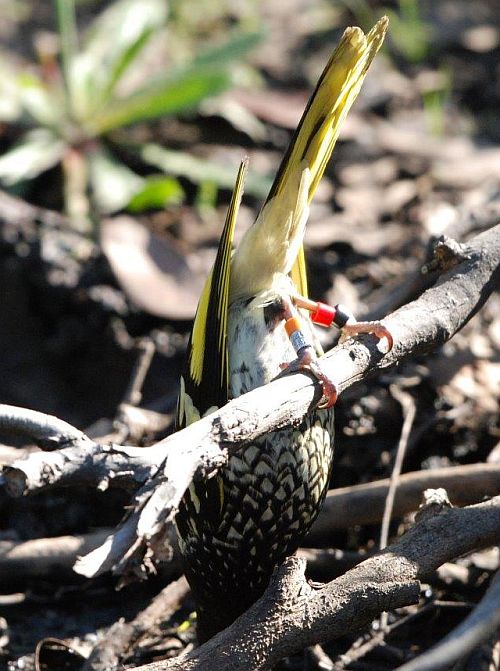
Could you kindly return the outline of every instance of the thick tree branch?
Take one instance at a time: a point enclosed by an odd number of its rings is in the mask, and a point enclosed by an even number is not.
[[[123,555],[140,562],[147,543],[155,554],[164,543],[163,531],[168,522],[173,520],[184,492],[193,478],[209,478],[227,462],[228,455],[261,435],[280,427],[299,422],[322,395],[319,383],[304,373],[286,376],[230,402],[222,409],[149,448],[140,451],[142,455],[157,455],[149,460],[156,464],[147,473],[152,478],[137,492],[135,509],[99,554],[97,550],[79,568],[86,576],[107,569],[121,559]],[[323,359],[324,366],[341,391],[374,370],[389,366],[417,353],[428,350],[448,340],[479,310],[498,283],[500,272],[500,225],[476,237],[465,246],[442,242],[439,255],[440,262],[448,269],[432,288],[415,301],[391,314],[384,320],[394,337],[394,348],[384,356],[373,338],[368,336],[348,341],[330,351]],[[67,464],[82,456],[80,448],[67,448],[48,455],[38,454],[11,465],[4,474],[9,490],[17,495],[52,484],[67,484],[76,482],[80,467],[73,471]],[[134,461],[138,454],[137,448],[105,448],[94,443],[87,451],[82,461],[83,466],[89,465],[87,483],[95,476],[94,485],[101,486],[119,478],[135,478]],[[117,467],[109,461],[102,466],[110,449],[124,452],[123,464]]]
[[[500,491],[500,463],[482,464],[474,464],[405,473],[400,476],[394,502],[393,517],[400,517],[417,509],[424,489],[441,487],[446,489],[453,505],[462,506],[478,502],[485,497],[496,496]],[[308,536],[308,544],[324,544],[331,534],[337,530],[364,524],[377,524],[381,520],[390,483],[389,478],[377,481],[329,491],[318,517]]]
[[[53,538],[41,538],[25,541],[0,541],[0,585],[14,584],[18,581],[23,582],[31,578],[41,578],[46,579],[57,575],[61,580],[61,576],[73,575],[72,566],[77,556],[88,552],[105,541],[107,534],[105,528],[91,533],[83,535],[62,536]]]
[[[0,404],[0,431],[27,435],[45,449],[61,448],[71,444],[76,446],[81,447],[91,442],[89,438],[81,431],[64,421],[56,417],[39,412],[2,404]]]
[[[457,506],[469,505],[500,493],[500,464],[474,464],[406,473],[400,477],[393,514],[396,518],[417,510],[425,489],[441,487],[446,489],[453,504]],[[11,580],[13,575],[22,580],[29,576],[61,569],[69,571],[79,555],[84,555],[100,546],[112,531],[101,530],[84,536],[41,539],[17,543],[6,541],[0,543],[0,579]],[[374,482],[331,490],[328,494],[319,516],[304,542],[309,546],[325,546],[334,531],[362,524],[380,523],[389,485],[388,478]],[[302,548],[298,555],[308,560],[308,573],[321,580],[329,579],[346,571],[365,558],[357,553],[330,549],[312,549]],[[174,550],[174,562],[162,567],[162,573],[166,570],[174,575],[180,573],[179,558]]]
[[[343,575],[318,589],[310,585],[304,577],[304,560],[289,558],[275,575],[263,597],[229,627],[199,648],[179,659],[142,666],[136,671],[216,671],[264,671],[270,668],[280,659],[315,643],[331,640],[366,625],[381,612],[417,602],[419,597],[419,580],[425,580],[443,563],[470,551],[500,542],[500,496],[487,502],[463,509],[453,508],[423,515],[420,521],[401,539],[378,554],[368,559]]]
[[[166,458],[168,451],[168,445],[154,445],[148,448],[97,443],[85,436],[83,440],[78,440],[75,445],[50,452],[35,452],[4,467],[3,476],[7,492],[12,496],[16,497],[32,493],[51,486],[72,486],[85,485],[104,490],[111,486],[134,490],[152,477]],[[35,411],[15,408],[28,416]],[[0,406],[0,414],[5,407],[10,411],[11,406]]]

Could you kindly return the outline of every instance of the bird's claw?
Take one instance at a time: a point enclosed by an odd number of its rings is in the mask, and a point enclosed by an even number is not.
[[[322,385],[323,394],[317,406],[320,409],[326,409],[332,407],[336,403],[338,395],[337,387],[327,374],[323,371],[322,367],[312,346],[307,346],[300,350],[296,359],[289,364],[282,364],[281,366],[287,373],[304,370],[310,371]]]
[[[321,383],[323,393],[322,397],[318,403],[316,408],[323,409],[328,409],[335,405],[338,395],[338,391],[335,384],[324,372],[318,360],[317,359],[304,367],[308,368]]]
[[[388,346],[387,352],[391,351],[394,343],[392,334],[382,322],[378,321],[369,321],[365,322],[361,321],[349,321],[341,328],[342,334],[342,340],[348,337],[354,336],[365,333],[374,335],[380,339],[385,338]]]
[[[392,335],[385,325],[379,321],[357,321],[353,315],[346,307],[341,304],[332,307],[324,303],[312,301],[301,295],[296,294],[291,298],[295,306],[308,310],[313,323],[328,327],[335,325],[342,331],[341,340],[363,333],[373,334],[380,339],[386,338],[388,346],[388,352],[393,348],[393,339]]]

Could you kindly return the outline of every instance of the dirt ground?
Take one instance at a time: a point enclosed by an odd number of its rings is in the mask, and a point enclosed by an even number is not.
[[[179,378],[197,298],[214,256],[230,194],[224,187],[209,208],[198,205],[196,184],[181,176],[187,199],[181,205],[137,215],[121,212],[104,218],[94,239],[70,228],[61,210],[61,172],[57,167],[32,181],[23,191],[0,192],[0,402],[42,411],[65,420],[94,437],[145,446],[172,432]],[[311,210],[306,239],[310,295],[325,302],[347,304],[359,318],[379,318],[415,298],[425,285],[420,270],[428,260],[433,241],[444,233],[462,242],[500,220],[500,4],[492,2],[440,2],[420,2],[418,27],[424,34],[415,52],[403,27],[389,34],[388,47],[378,58],[346,123]],[[500,388],[500,298],[497,292],[449,343],[352,387],[337,401],[336,456],[331,488],[347,487],[390,477],[402,426],[402,409],[394,388],[408,391],[416,406],[402,472],[500,462],[498,401]],[[115,590],[119,578],[110,574],[87,580],[71,571],[72,553],[63,546],[66,537],[83,537],[118,524],[131,495],[116,488],[102,492],[83,487],[50,489],[32,496],[11,499],[0,486],[0,669],[33,669],[36,644],[46,638],[60,639],[85,656],[118,619],[132,620],[181,570],[161,567],[156,577]],[[253,172],[271,178],[314,83],[344,27],[364,21],[368,10],[380,17],[384,9],[379,3],[329,3],[319,0],[267,1],[252,10],[264,29],[263,42],[246,57],[256,76],[251,85],[232,88],[194,114],[152,122],[145,126],[156,142],[234,167],[248,154]],[[500,563],[498,547],[457,559],[423,586],[420,605],[389,614],[390,631],[384,645],[373,645],[345,665],[333,667],[311,651],[283,662],[284,669],[347,669],[389,671],[439,641],[461,621],[481,598]],[[162,638],[146,638],[122,658],[125,668],[175,654],[193,643],[192,604],[187,597],[162,629]],[[28,59],[37,33],[52,29],[53,9],[44,3],[32,7],[23,20],[5,16],[2,48]],[[348,552],[365,553],[378,548],[381,524],[361,524],[331,533],[323,545]],[[48,642],[36,661],[41,669],[80,669],[81,657]],[[499,633],[455,668],[499,670]],[[343,653],[372,639],[369,631],[352,633],[323,648],[339,665]],[[8,559],[13,546],[37,539],[51,541],[52,561],[40,561],[41,547],[19,560]],[[1,433],[0,462],[6,464],[37,446]],[[138,404],[128,394],[139,359],[153,349]],[[237,236],[254,220],[260,199],[249,193],[243,201]],[[389,536],[394,539],[412,524],[411,514],[394,517]],[[16,138],[18,127],[0,125],[0,150],[6,150]],[[385,6],[401,14],[402,2]],[[332,334],[326,333],[324,347],[332,345]],[[234,108],[246,122],[235,122]]]

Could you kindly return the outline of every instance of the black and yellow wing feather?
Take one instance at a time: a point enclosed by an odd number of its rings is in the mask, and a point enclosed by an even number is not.
[[[248,163],[246,158],[240,165],[213,269],[206,282],[198,307],[188,348],[188,360],[185,374],[182,379],[177,412],[177,427],[182,428],[205,414],[211,409],[220,407],[228,401],[228,374],[227,322],[232,246],[237,215],[243,192],[244,179]]]
[[[226,220],[214,267],[201,297],[188,350],[188,365],[183,379],[178,409],[178,428],[189,424],[227,401],[229,384],[227,328],[229,300],[249,299],[273,289],[273,280],[288,272],[298,292],[307,296],[307,285],[302,242],[310,204],[336,142],[342,123],[359,92],[367,70],[382,42],[387,28],[387,19],[381,19],[367,36],[358,28],[348,28],[326,67],[310,100],[278,172],[268,197],[256,221],[241,240],[237,251],[232,256],[232,245],[235,223],[242,192],[246,161],[241,165]],[[232,484],[219,473],[210,480],[192,482],[180,505],[177,522],[184,553],[192,564],[192,572],[200,565],[203,580],[207,567],[200,563],[200,550],[219,528],[230,500],[239,501],[239,485],[252,488],[239,482],[237,473]],[[235,538],[246,531],[236,529]]]

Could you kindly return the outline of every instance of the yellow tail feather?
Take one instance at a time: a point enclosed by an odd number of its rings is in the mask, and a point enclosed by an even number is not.
[[[273,274],[278,273],[291,274],[299,292],[307,294],[304,260],[301,248],[310,204],[333,150],[343,122],[358,95],[368,69],[383,41],[388,27],[388,17],[383,17],[366,36],[360,28],[354,27],[347,28],[319,80],[279,169],[268,197],[254,225],[247,232],[233,258],[231,298],[247,293],[251,295],[271,285]],[[259,263],[253,262],[258,257]]]
[[[202,414],[227,399],[228,358],[226,334],[228,304],[237,297],[253,296],[263,290],[272,288],[275,275],[290,274],[298,292],[307,296],[307,285],[302,243],[311,201],[333,150],[341,125],[358,94],[369,66],[382,43],[388,26],[388,20],[384,16],[365,37],[360,28],[348,28],[326,67],[308,104],[280,167],[268,197],[254,225],[248,230],[231,260],[231,249],[236,218],[243,188],[246,160],[240,167],[213,271],[207,281],[198,308],[189,347],[189,365],[185,377],[184,400]]]
[[[367,35],[359,27],[350,27],[345,30],[340,42],[332,55],[321,76],[307,106],[287,152],[282,162],[268,199],[276,197],[281,193],[287,181],[296,170],[306,167],[312,172],[307,203],[311,202],[334,148],[342,124],[358,95],[371,62],[382,45],[388,26],[388,17],[382,17]]]

